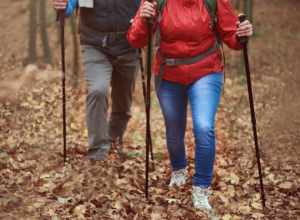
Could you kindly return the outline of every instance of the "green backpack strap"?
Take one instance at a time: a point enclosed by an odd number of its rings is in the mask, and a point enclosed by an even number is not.
[[[203,0],[207,9],[207,10],[211,17],[212,18],[209,25],[209,28],[213,28],[214,24],[215,23],[217,22],[217,18],[216,14],[217,10],[217,0]]]
[[[157,50],[159,48],[161,37],[160,23],[162,18],[162,14],[165,7],[167,3],[167,0],[157,0],[156,13],[157,11],[157,23],[156,30],[155,45],[153,47],[154,50]]]
[[[161,10],[161,7],[163,3],[165,0],[159,0],[155,1],[157,2],[156,8],[158,12],[159,11]]]
[[[216,15],[217,9],[217,0],[204,0],[210,7],[209,13],[210,12],[214,12]]]

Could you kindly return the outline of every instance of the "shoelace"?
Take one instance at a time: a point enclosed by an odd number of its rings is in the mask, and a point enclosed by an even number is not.
[[[204,189],[199,187],[198,189],[198,187],[194,189],[196,193],[197,196],[200,197],[204,197],[202,196],[209,197],[212,193],[209,188]]]
[[[178,170],[180,171],[176,171],[172,172],[172,181],[174,178],[175,181],[180,180],[183,178],[181,177],[185,177],[185,170]]]
[[[175,184],[179,186],[179,185],[184,184],[187,178],[186,171],[185,169],[180,169],[182,170],[173,171],[171,175],[171,181],[169,185],[169,186],[173,186]]]

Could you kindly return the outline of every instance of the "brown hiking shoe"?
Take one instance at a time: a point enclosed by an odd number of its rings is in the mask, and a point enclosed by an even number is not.
[[[113,141],[110,141],[111,151],[120,155],[124,155],[122,144],[123,143],[117,143]]]

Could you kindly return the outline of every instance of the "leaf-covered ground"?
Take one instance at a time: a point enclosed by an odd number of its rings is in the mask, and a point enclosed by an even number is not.
[[[86,86],[83,79],[78,88],[72,88],[72,83],[67,84],[67,166],[63,166],[61,75],[58,68],[48,65],[43,68],[32,66],[22,67],[20,60],[3,52],[1,64],[0,119],[0,219],[133,219],[221,219],[225,220],[242,219],[300,219],[300,166],[299,157],[300,137],[300,94],[299,59],[300,43],[298,1],[287,1],[284,5],[278,0],[268,0],[258,4],[255,0],[254,9],[254,35],[249,46],[249,53],[257,124],[267,210],[262,209],[257,165],[245,77],[238,75],[241,52],[234,52],[225,48],[226,60],[226,75],[225,92],[218,109],[216,121],[216,129],[217,151],[212,189],[211,203],[214,210],[210,215],[192,208],[191,196],[194,150],[194,146],[190,113],[188,117],[188,126],[185,140],[189,162],[189,180],[185,186],[172,188],[168,188],[171,171],[165,143],[164,126],[162,116],[154,92],[152,93],[151,122],[155,170],[151,170],[149,177],[149,199],[145,200],[145,114],[140,77],[138,78],[131,118],[125,137],[126,141],[124,145],[125,157],[111,152],[107,162],[101,165],[91,166],[86,154],[87,146],[87,134],[85,122],[85,104]],[[280,17],[269,18],[270,14],[281,14]]]

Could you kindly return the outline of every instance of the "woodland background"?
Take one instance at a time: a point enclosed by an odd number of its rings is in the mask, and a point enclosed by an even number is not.
[[[66,39],[67,147],[67,167],[63,163],[62,113],[60,32],[51,0],[2,0],[0,6],[0,168],[0,219],[153,219],[300,219],[300,164],[299,160],[300,146],[300,75],[299,71],[300,27],[300,0],[255,0],[249,1],[230,0],[237,14],[243,11],[252,14],[254,34],[248,46],[251,73],[266,200],[267,210],[262,210],[260,199],[260,192],[246,82],[242,60],[242,52],[231,51],[225,45],[226,63],[225,93],[220,102],[216,120],[216,131],[217,151],[211,200],[214,211],[208,215],[192,208],[191,199],[192,176],[194,172],[193,157],[194,146],[190,113],[188,117],[188,126],[186,134],[186,143],[190,177],[186,185],[178,188],[168,188],[171,171],[165,143],[164,125],[158,101],[152,90],[151,122],[154,156],[155,170],[150,173],[148,202],[144,199],[145,173],[145,114],[141,80],[138,76],[131,119],[125,137],[125,157],[112,153],[105,164],[98,166],[91,166],[86,156],[87,144],[87,133],[85,123],[85,98],[87,91],[80,62],[80,49],[76,33],[76,16],[66,20]]]

